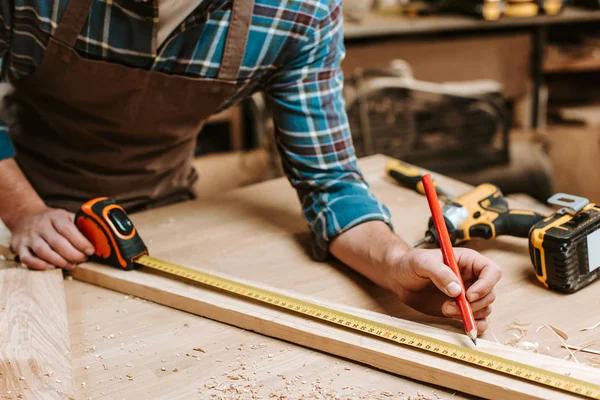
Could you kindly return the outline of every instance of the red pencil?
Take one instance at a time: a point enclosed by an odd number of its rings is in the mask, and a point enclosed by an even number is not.
[[[432,179],[429,174],[425,174],[422,178],[426,196],[428,201],[443,256],[444,263],[451,268],[458,278],[462,289],[461,294],[455,299],[464,325],[466,334],[473,342],[476,346],[477,330],[473,313],[470,305],[466,298],[464,284],[457,264],[448,232]]]

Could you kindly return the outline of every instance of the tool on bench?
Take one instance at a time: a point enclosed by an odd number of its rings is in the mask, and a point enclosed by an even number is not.
[[[420,194],[425,195],[424,185],[422,179],[423,174],[419,169],[411,165],[398,160],[391,160],[386,165],[386,173],[402,185],[415,191]],[[449,202],[452,196],[443,190],[436,182],[432,180],[432,183],[438,196],[445,202]]]
[[[542,385],[551,388],[581,395],[595,399],[600,399],[600,386],[571,377],[479,351],[473,348],[447,342],[392,326],[362,318],[350,314],[285,295],[172,263],[150,256],[147,248],[127,214],[114,200],[107,198],[98,198],[86,202],[76,214],[75,219],[76,225],[95,247],[96,251],[91,259],[111,266],[128,270],[140,267],[145,267],[165,273],[172,276],[180,277],[253,301],[259,302],[310,318],[316,319],[328,323],[448,358]]]
[[[453,200],[447,200],[442,212],[447,227],[454,245],[475,238],[491,239],[501,235],[509,235],[529,239],[529,252],[538,280],[548,288],[567,293],[574,293],[600,277],[600,206],[590,203],[588,199],[561,193],[556,194],[548,199],[548,203],[564,207],[556,213],[547,217],[531,211],[510,210],[506,200],[497,186],[489,184],[483,184]],[[419,193],[424,193],[422,184],[417,183],[421,176],[420,170],[410,165],[397,160],[391,160],[386,166],[387,173],[399,183]],[[437,233],[432,219],[430,219],[428,229],[424,237],[412,246],[417,247],[425,243],[439,243]],[[440,186],[434,183],[436,192],[444,193]]]
[[[508,202],[497,186],[490,184],[481,184],[474,189],[454,199],[448,197],[442,210],[445,222],[451,237],[451,241],[453,245],[476,238],[492,239],[502,235],[506,235],[527,238],[531,227],[545,217],[532,211],[509,209]],[[393,159],[386,166],[387,173],[399,183],[422,194],[418,185],[414,185],[415,176],[421,176],[420,171],[416,168]],[[414,244],[414,248],[426,243],[439,243],[432,219],[430,219],[428,228],[423,238]],[[436,183],[436,191],[444,193]]]
[[[551,289],[567,293],[574,293],[600,277],[600,206],[590,203],[588,199],[558,192],[547,201],[551,204],[564,207],[536,224],[531,228],[529,245],[530,255],[538,280]]]

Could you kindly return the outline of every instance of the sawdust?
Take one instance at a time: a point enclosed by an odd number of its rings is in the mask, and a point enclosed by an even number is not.
[[[353,369],[349,366],[341,366],[339,360],[326,368],[331,375],[327,377],[318,376],[310,378],[297,373],[291,374],[278,373],[274,382],[271,377],[266,383],[264,377],[257,377],[257,371],[264,371],[256,360],[250,365],[243,360],[248,356],[247,351],[263,349],[267,346],[262,343],[258,346],[252,345],[244,347],[243,343],[236,348],[239,352],[237,359],[228,366],[230,370],[222,373],[218,376],[213,376],[198,389],[198,393],[205,399],[223,400],[227,399],[246,400],[318,400],[348,400],[352,399],[365,400],[385,400],[391,398],[401,400],[435,400],[443,398],[432,391],[433,397],[419,392],[415,396],[405,395],[402,391],[395,392],[379,389],[368,389],[358,385],[346,385],[340,388],[333,387],[336,379],[342,378]],[[262,363],[277,361],[279,359],[273,353],[269,353]],[[280,350],[278,354],[293,351],[289,348]],[[215,363],[223,360],[214,360]],[[272,372],[267,370],[267,375]]]

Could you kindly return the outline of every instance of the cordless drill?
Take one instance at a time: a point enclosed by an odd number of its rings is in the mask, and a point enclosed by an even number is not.
[[[490,184],[483,184],[453,200],[437,184],[435,189],[446,197],[442,211],[453,245],[476,238],[491,239],[501,235],[529,238],[529,252],[537,278],[547,288],[565,293],[574,293],[600,279],[600,205],[590,203],[588,199],[563,193],[558,193],[548,199],[548,203],[562,208],[546,217],[531,211],[510,210],[507,202],[497,186]],[[424,193],[420,180],[421,171],[413,166],[393,159],[386,166],[387,173],[399,183],[420,193]],[[431,219],[424,238],[417,242],[414,247],[427,243],[438,243],[436,232]]]
[[[492,184],[486,183],[478,186],[473,190],[453,199],[436,185],[436,189],[445,195],[445,204],[442,210],[447,228],[453,245],[476,238],[491,239],[504,235],[527,238],[531,227],[545,217],[532,211],[509,209],[508,203],[498,187]],[[387,173],[399,183],[422,194],[418,182],[422,174],[420,170],[398,160],[391,160],[386,167]],[[438,244],[437,234],[432,220],[430,219],[427,231],[422,239],[415,243],[414,248],[426,243]]]

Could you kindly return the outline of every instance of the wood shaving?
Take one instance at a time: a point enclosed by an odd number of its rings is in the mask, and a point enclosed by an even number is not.
[[[543,324],[536,329],[536,333],[543,329],[549,330],[551,332],[558,338],[562,345],[567,345],[566,340],[568,340],[568,335],[554,326],[547,324]],[[565,347],[569,353],[568,359],[572,359],[575,363],[579,364],[579,362],[572,351],[567,347]]]
[[[548,329],[554,332],[555,333],[565,341],[569,339],[568,335],[559,329],[551,325],[547,324],[543,324],[536,329],[536,333],[543,329]]]
[[[592,326],[580,329],[580,331],[587,331],[595,329],[599,327],[600,327],[600,322],[597,323]]]
[[[488,332],[490,332],[490,333],[495,341],[497,342],[495,343],[501,344],[497,337],[496,336],[493,330],[490,319],[489,318],[485,318],[486,323],[487,321],[488,327]],[[365,372],[369,372],[368,370]]]
[[[562,344],[562,348],[563,347],[570,350],[574,350],[574,353],[581,352],[593,354],[600,355],[600,350],[589,349],[589,347],[593,346],[595,344],[590,344],[586,346],[581,347],[569,345],[567,344]]]
[[[204,349],[203,351],[203,349],[199,347],[197,347],[193,348],[194,351],[203,352],[201,353],[206,353]]]
[[[537,353],[539,352],[539,344],[536,342],[531,342],[524,341],[517,343],[515,347],[525,350],[530,351]]]

